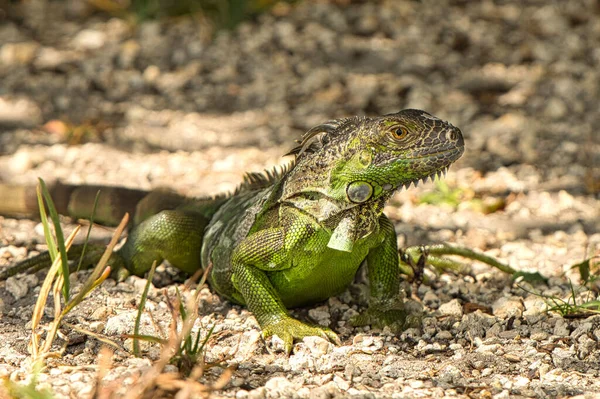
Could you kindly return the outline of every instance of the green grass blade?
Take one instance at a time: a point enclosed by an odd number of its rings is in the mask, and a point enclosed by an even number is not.
[[[198,351],[200,348],[200,340],[201,336],[200,331],[198,331],[195,338],[195,341],[190,350],[191,353],[198,353]],[[214,328],[214,326],[210,329]]]
[[[589,311],[596,312],[600,312],[600,301],[598,300],[595,300],[591,301],[585,302],[579,305],[578,306]]]
[[[195,353],[199,353],[203,351],[207,342],[212,335],[216,326],[216,324],[213,324],[213,325],[208,332],[200,347],[195,351]],[[199,331],[198,334],[199,335],[200,335]]]
[[[135,322],[134,333],[135,336],[140,336],[139,330],[140,328],[142,314],[143,314],[148,293],[149,289],[156,267],[156,261],[154,261],[150,270],[147,277],[147,282],[144,289],[143,293],[141,297],[137,315]],[[133,343],[133,350],[136,357],[140,357],[140,348],[138,339],[134,338]]]
[[[179,306],[179,309],[182,320],[185,320],[187,317],[187,313],[186,308],[185,308],[183,299],[179,290],[177,286],[176,289],[176,293]]]
[[[76,269],[78,272],[82,265],[86,251],[94,221],[95,214],[97,209],[98,202],[99,200],[100,190],[98,190],[95,197],[94,203],[91,214],[89,220],[89,225],[83,247],[78,265]]]
[[[44,229],[44,234],[46,243],[48,247],[48,253],[50,254],[51,262],[55,262],[54,261],[58,255],[58,252],[54,238],[51,232],[44,203],[40,185],[39,184],[36,188],[37,197],[38,201],[40,217],[42,225]]]
[[[64,241],[64,235],[60,223],[59,217],[47,187],[43,179],[39,178],[39,185],[51,218],[55,228],[56,242],[59,251],[61,255],[61,268],[64,280],[62,290],[63,296],[66,303],[69,300],[70,292],[70,276],[67,253]]]

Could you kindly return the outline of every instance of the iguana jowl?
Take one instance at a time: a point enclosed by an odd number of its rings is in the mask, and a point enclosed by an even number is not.
[[[370,306],[354,320],[355,324],[384,325],[403,322],[405,316],[399,296],[400,279],[396,236],[392,224],[382,212],[385,203],[396,190],[443,172],[463,154],[463,138],[459,129],[423,111],[409,109],[381,117],[356,117],[331,121],[313,128],[305,134],[299,146],[293,150],[295,162],[279,173],[249,174],[244,183],[234,194],[210,199],[193,200],[159,192],[145,194],[135,190],[106,188],[95,220],[110,222],[111,218],[135,207],[136,223],[123,247],[113,255],[112,264],[123,266],[132,273],[140,275],[146,272],[154,261],[167,260],[176,267],[191,273],[212,263],[209,283],[218,293],[234,302],[246,305],[255,316],[265,336],[277,335],[284,340],[286,349],[290,350],[294,339],[315,335],[337,341],[337,336],[329,329],[305,324],[288,315],[287,308],[316,303],[342,292],[353,279],[361,263],[366,259],[370,289]],[[58,187],[58,209],[75,217],[88,217],[96,188]],[[116,194],[132,194],[123,207],[113,194]]]

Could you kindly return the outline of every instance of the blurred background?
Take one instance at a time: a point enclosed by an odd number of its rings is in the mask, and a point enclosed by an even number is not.
[[[0,121],[2,153],[14,152],[22,142],[41,141],[77,144],[93,141],[109,143],[120,148],[194,150],[214,146],[251,146],[268,147],[290,142],[311,126],[337,116],[385,114],[409,107],[422,108],[461,127],[469,140],[465,162],[483,172],[518,163],[536,164],[543,179],[577,176],[580,189],[596,192],[598,175],[589,171],[599,156],[598,141],[600,78],[600,6],[599,0],[543,1],[391,0],[387,1],[317,0],[289,1],[263,0],[30,0],[16,1],[0,0]],[[51,138],[35,131],[28,135],[21,129],[42,128]],[[203,113],[218,119],[204,121]],[[571,179],[563,184],[576,185]]]

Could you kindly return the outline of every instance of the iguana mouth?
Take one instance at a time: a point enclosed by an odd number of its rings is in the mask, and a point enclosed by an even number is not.
[[[413,165],[415,170],[421,170],[423,174],[427,173],[428,166],[430,165],[431,173],[427,174],[423,177],[409,180],[400,184],[397,188],[408,188],[412,185],[416,186],[421,182],[425,183],[429,181],[432,181],[437,177],[441,178],[445,176],[451,164],[461,157],[464,151],[464,147],[457,147],[445,150],[422,155],[418,157],[409,159],[408,162],[409,167]]]
[[[436,177],[441,178],[446,176],[448,170],[450,165],[448,165],[442,169],[432,173],[424,178],[419,178],[407,181],[399,185],[397,189],[403,188],[408,189],[412,184],[415,188],[420,183],[426,183],[429,181],[433,182]]]

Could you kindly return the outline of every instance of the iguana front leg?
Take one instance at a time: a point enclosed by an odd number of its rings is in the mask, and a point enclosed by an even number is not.
[[[356,326],[371,325],[381,328],[388,325],[398,332],[405,327],[407,316],[402,299],[399,294],[400,284],[400,273],[397,249],[397,239],[393,225],[386,216],[382,215],[379,219],[381,240],[381,244],[371,249],[367,256],[367,263],[370,291],[369,308],[354,318],[351,323]]]
[[[247,307],[255,316],[261,328],[264,338],[276,335],[284,341],[284,346],[287,353],[291,352],[293,341],[308,336],[320,336],[339,344],[339,338],[331,329],[310,325],[299,321],[289,316],[288,311],[267,276],[266,271],[284,270],[287,266],[285,260],[290,254],[287,247],[303,239],[305,234],[309,234],[309,229],[295,229],[296,235],[286,232],[283,227],[262,230],[252,234],[242,241],[232,254],[233,282],[236,289],[240,292]]]

